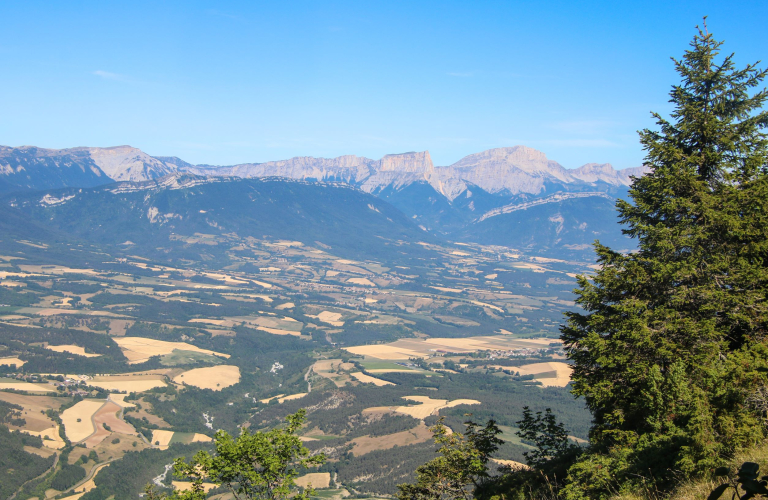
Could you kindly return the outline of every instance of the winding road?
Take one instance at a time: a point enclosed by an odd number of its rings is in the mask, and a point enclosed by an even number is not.
[[[59,461],[60,453],[56,452],[55,455],[55,459],[53,465],[48,469],[41,474],[36,477],[29,480],[22,484],[16,492],[7,499],[9,500],[13,500],[19,492],[21,492],[24,487],[31,482],[35,481],[44,477],[55,469]]]

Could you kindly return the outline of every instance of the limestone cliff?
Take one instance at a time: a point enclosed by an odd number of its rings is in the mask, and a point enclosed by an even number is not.
[[[416,183],[427,184],[452,202],[474,185],[493,195],[511,196],[520,195],[545,196],[559,191],[582,190],[596,186],[629,186],[632,175],[642,175],[644,167],[616,170],[609,164],[589,164],[570,170],[547,158],[544,153],[524,146],[497,148],[469,155],[449,166],[435,167],[428,151],[386,155],[378,160],[352,155],[329,158],[300,157],[261,163],[247,163],[229,166],[192,165],[174,157],[152,157],[140,150],[129,146],[103,148],[87,147],[56,150],[26,146],[18,148],[0,147],[0,192],[8,192],[18,188],[37,189],[71,186],[84,187],[115,181],[142,181],[154,179],[178,172],[186,172],[206,176],[234,176],[246,178],[283,177],[292,179],[343,182],[370,193],[398,191]]]

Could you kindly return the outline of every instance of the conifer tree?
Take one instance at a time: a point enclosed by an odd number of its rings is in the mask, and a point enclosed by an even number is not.
[[[761,110],[768,94],[759,88],[767,73],[755,64],[737,70],[732,55],[721,57],[719,42],[703,26],[682,58],[674,63],[682,81],[669,93],[674,109],[669,120],[653,113],[659,130],[642,130],[640,136],[650,173],[635,180],[630,192],[631,200],[616,203],[625,232],[638,241],[638,251],[624,256],[596,242],[599,270],[593,278],[580,277],[577,302],[585,312],[569,314],[561,335],[574,366],[574,394],[584,397],[594,417],[590,450],[570,470],[567,498],[599,497],[627,485],[645,482],[663,489],[678,479],[711,470],[739,448],[753,444],[767,435],[759,399],[768,385],[768,139],[764,131],[768,123],[768,113]]]

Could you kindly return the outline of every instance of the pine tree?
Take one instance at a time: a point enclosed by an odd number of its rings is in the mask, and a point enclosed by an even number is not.
[[[398,492],[396,496],[397,500],[469,500],[475,497],[476,490],[489,486],[495,479],[490,477],[488,464],[492,455],[504,441],[496,436],[502,432],[493,420],[489,420],[484,427],[470,421],[464,422],[467,427],[463,434],[454,433],[444,425],[442,417],[431,429],[436,444],[440,445],[438,457],[417,468],[415,472],[417,482],[398,485]]]
[[[574,394],[584,397],[594,417],[590,450],[571,469],[567,497],[599,497],[612,490],[641,482],[664,489],[680,478],[708,471],[737,450],[767,436],[758,400],[768,385],[768,138],[763,131],[768,125],[768,112],[761,111],[768,94],[758,89],[767,72],[754,65],[737,70],[732,56],[720,56],[721,44],[703,27],[694,38],[683,58],[674,62],[682,81],[670,93],[674,110],[669,121],[654,113],[659,130],[639,132],[650,173],[635,180],[630,192],[631,200],[616,203],[625,233],[637,239],[639,250],[626,256],[596,243],[599,270],[593,278],[580,277],[577,302],[586,312],[569,314],[561,335],[574,366]]]

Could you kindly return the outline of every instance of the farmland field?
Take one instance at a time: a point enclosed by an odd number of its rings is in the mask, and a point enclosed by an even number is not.
[[[159,258],[123,252],[116,257],[67,249],[72,255],[87,254],[89,265],[48,264],[49,249],[24,246],[24,250],[0,247],[1,253],[17,257],[2,279],[17,284],[2,288],[25,294],[22,307],[0,309],[0,359],[17,364],[0,375],[0,399],[21,405],[25,425],[12,427],[45,438],[45,454],[64,449],[56,423],[46,413],[85,397],[59,414],[66,437],[87,447],[72,453],[72,461],[93,451],[99,458],[88,467],[115,459],[114,466],[146,453],[173,453],[176,447],[207,446],[218,428],[236,435],[244,425],[255,431],[283,425],[286,414],[313,407],[301,436],[308,446],[352,451],[350,460],[327,465],[342,487],[356,466],[376,459],[377,470],[431,452],[429,426],[441,415],[457,431],[470,412],[480,421],[492,418],[511,430],[526,405],[536,409],[553,408],[576,438],[585,439],[589,416],[568,392],[568,373],[556,335],[562,311],[569,308],[569,286],[558,281],[589,269],[581,263],[541,262],[491,247],[426,245],[436,258],[412,258],[399,262],[341,258],[325,247],[275,245],[273,241],[217,235],[186,235],[187,261],[167,262]],[[509,440],[498,460],[520,461],[526,448],[513,434],[503,434]],[[163,455],[144,464],[155,478],[174,457]],[[198,250],[206,255],[218,247],[239,248],[212,260],[201,260]],[[393,486],[372,481],[371,491],[391,496]],[[340,498],[345,489],[333,490],[329,497]],[[143,485],[130,486],[136,496]]]
[[[158,375],[133,375],[125,376],[117,375],[115,376],[97,376],[87,381],[88,385],[102,388],[111,391],[126,392],[126,393],[147,391],[156,388],[166,386],[162,376]]]
[[[19,368],[23,366],[25,362],[17,357],[0,357],[0,365],[4,365],[15,366]]]
[[[365,374],[360,372],[353,372],[349,374],[357,380],[363,383],[371,383],[377,386],[395,385],[391,382],[385,381]]]
[[[443,408],[451,408],[461,405],[480,405],[480,401],[469,399],[459,399],[451,401],[438,399],[433,399],[427,396],[403,396],[403,398],[420,404],[415,405],[380,407],[374,407],[365,409],[363,413],[378,413],[391,411],[392,412],[404,414],[422,420],[430,416],[435,415]]]
[[[310,486],[314,488],[328,488],[330,485],[330,473],[324,472],[326,473],[309,473],[296,478],[295,482],[298,486],[306,488]]]
[[[199,368],[184,372],[173,379],[175,383],[191,385],[200,388],[218,391],[230,386],[237,384],[240,380],[240,371],[238,367],[230,365],[218,365],[213,367]]]
[[[94,448],[114,432],[130,435],[135,434],[135,429],[129,424],[118,418],[116,415],[122,411],[122,407],[112,402],[106,402],[92,416],[93,423],[96,429],[95,433],[89,436],[83,441],[87,448]]]
[[[56,352],[64,353],[64,352],[86,357],[98,357],[100,354],[86,353],[84,348],[76,345],[50,345],[46,348]]]
[[[92,420],[100,408],[105,405],[104,401],[83,400],[66,410],[61,414],[61,418],[67,438],[74,443],[81,442],[96,431],[96,429]]]
[[[162,356],[170,354],[176,350],[191,351],[209,355],[227,358],[229,355],[195,347],[197,346],[182,342],[170,342],[153,339],[125,336],[127,337],[116,337],[115,341],[123,351],[124,354],[131,364],[144,362],[153,356]]]

